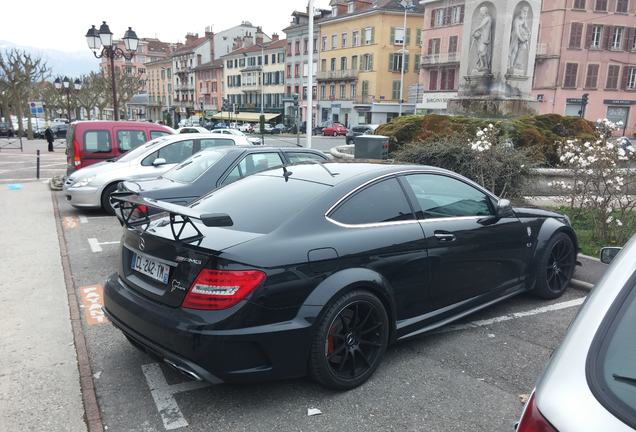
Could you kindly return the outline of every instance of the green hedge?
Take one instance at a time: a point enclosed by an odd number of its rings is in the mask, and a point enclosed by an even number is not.
[[[457,135],[473,137],[477,129],[486,127],[489,123],[498,124],[506,138],[511,140],[515,147],[526,149],[540,165],[556,166],[558,162],[557,143],[565,139],[578,138],[582,140],[597,140],[594,123],[577,117],[569,117],[552,114],[522,117],[510,120],[492,120],[477,118],[431,114],[423,116],[405,116],[394,119],[389,123],[380,126],[374,133],[390,137],[390,152],[395,152],[405,144],[434,142]]]

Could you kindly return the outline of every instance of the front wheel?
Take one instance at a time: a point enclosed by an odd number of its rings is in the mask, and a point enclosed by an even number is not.
[[[112,205],[110,198],[111,194],[117,190],[118,184],[114,183],[105,188],[102,194],[101,200],[101,204],[102,208],[107,214],[111,215],[115,215],[115,210]]]
[[[387,314],[383,304],[376,296],[366,291],[354,291],[344,295],[331,304],[322,316],[313,338],[310,359],[310,369],[313,379],[325,387],[337,390],[349,390],[362,384],[372,375],[379,365],[388,346],[389,330],[389,323]]]
[[[576,263],[576,253],[574,245],[570,237],[564,233],[556,233],[549,242],[540,259],[538,264],[537,279],[533,293],[541,298],[548,299],[552,299],[560,297],[566,290],[573,275]]]

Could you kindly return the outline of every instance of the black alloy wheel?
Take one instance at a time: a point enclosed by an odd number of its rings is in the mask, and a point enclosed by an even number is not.
[[[102,209],[109,215],[115,215],[115,210],[112,205],[110,197],[112,193],[116,191],[118,187],[118,183],[113,183],[106,187],[102,193],[101,202]]]
[[[572,241],[569,236],[563,233],[558,233],[552,238],[547,247],[541,260],[535,293],[540,297],[550,299],[560,297],[566,290],[574,272],[576,261],[576,252]]]
[[[313,378],[326,387],[339,390],[351,389],[360,385],[370,377],[380,364],[388,343],[388,318],[383,305],[377,297],[365,291],[354,291],[337,300],[324,314],[312,345],[311,366]]]

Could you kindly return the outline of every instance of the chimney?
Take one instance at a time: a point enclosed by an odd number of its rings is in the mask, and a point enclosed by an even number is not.
[[[251,33],[247,33],[243,38],[242,48],[248,48],[254,45],[254,39]]]
[[[212,26],[207,26],[205,29],[205,35],[206,39],[214,40],[214,33],[212,30]]]
[[[198,33],[192,34],[194,33],[187,33],[185,37],[186,41],[186,45],[192,44],[192,43],[198,39]]]
[[[256,34],[255,43],[258,45],[262,45],[264,41],[264,35],[262,31],[262,29],[259,25],[259,27],[257,27]]]
[[[273,41],[278,41],[279,39],[279,37],[278,33],[273,33],[271,39]]]

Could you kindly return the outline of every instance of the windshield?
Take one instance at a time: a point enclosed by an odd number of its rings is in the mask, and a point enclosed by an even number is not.
[[[232,218],[234,225],[228,229],[239,231],[265,234],[271,232],[304,208],[317,197],[330,187],[326,185],[307,181],[293,180],[286,181],[283,177],[276,177],[265,175],[253,175],[226,186],[204,197],[191,206],[204,213],[226,213]]]
[[[207,150],[194,155],[163,175],[164,178],[178,182],[187,183],[191,183],[197,179],[211,167],[217,163],[227,153],[219,150]]]
[[[147,143],[127,152],[114,160],[121,162],[128,162],[133,160],[142,155],[150,148],[156,146],[156,145],[165,141],[170,138],[167,136],[163,136],[165,137],[160,137],[150,141]]]

